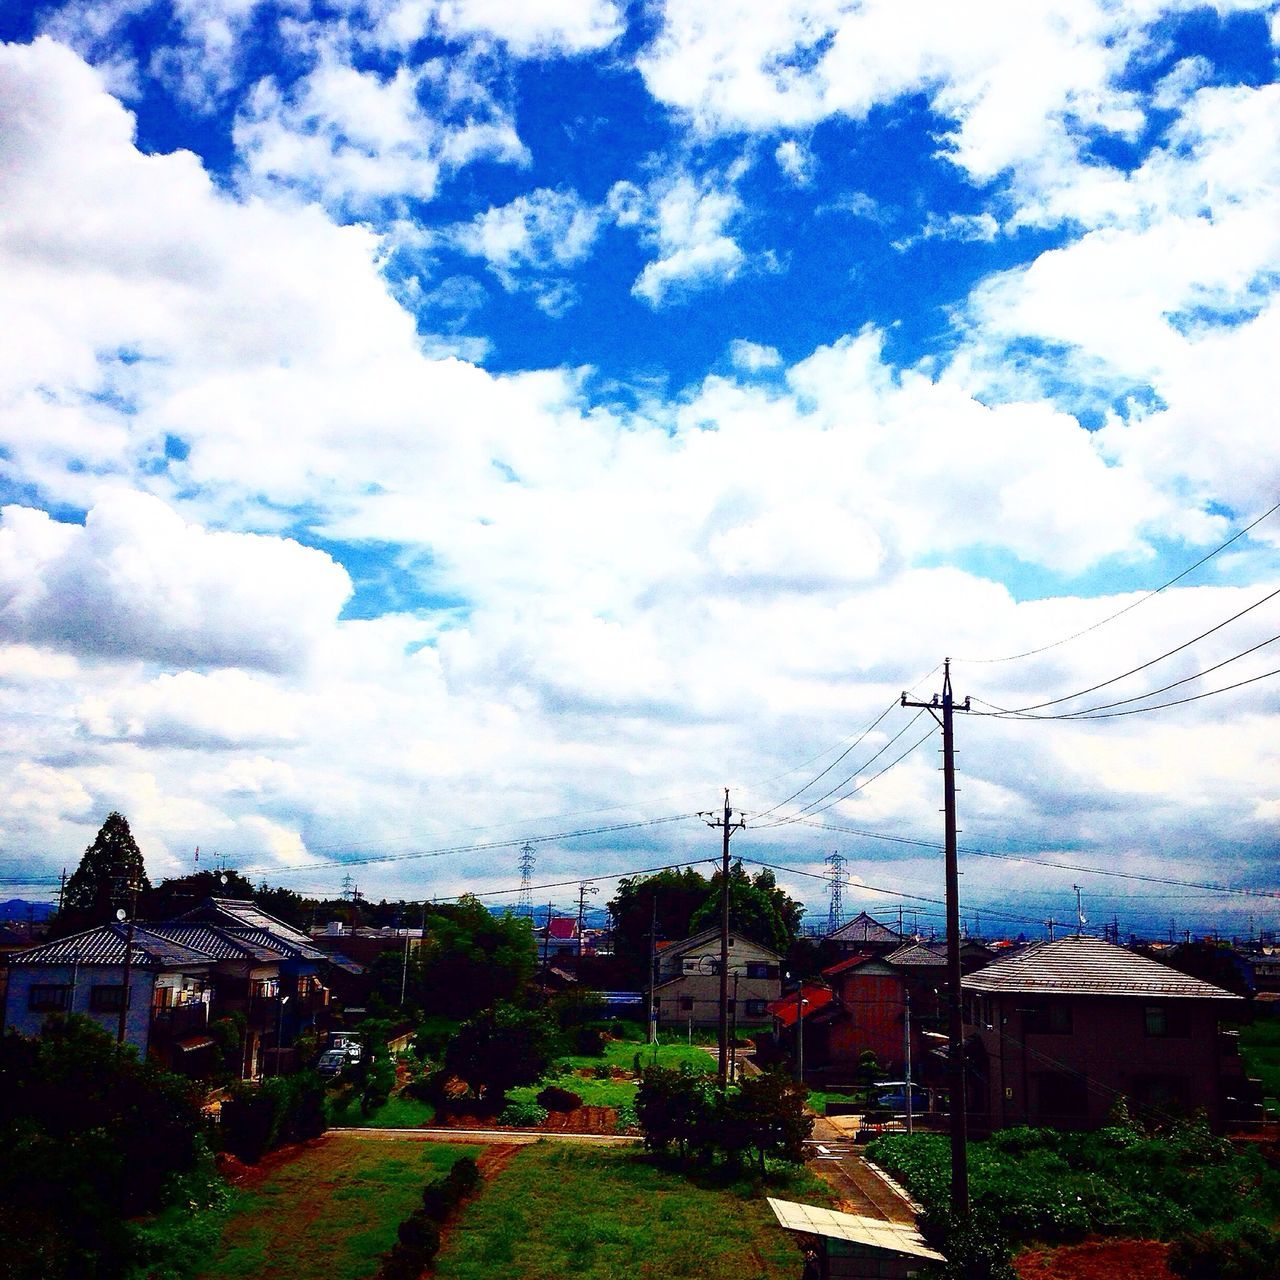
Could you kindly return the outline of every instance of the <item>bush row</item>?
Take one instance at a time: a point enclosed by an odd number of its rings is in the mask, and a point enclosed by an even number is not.
[[[296,1074],[269,1078],[256,1086],[241,1084],[235,1085],[221,1107],[220,1146],[246,1163],[256,1163],[266,1152],[286,1143],[306,1140],[320,1135],[327,1128],[324,1083],[314,1072],[301,1072]]]
[[[396,1244],[383,1256],[376,1280],[415,1280],[432,1262],[440,1246],[440,1228],[461,1202],[476,1189],[480,1178],[477,1163],[470,1157],[461,1157],[454,1163],[449,1172],[427,1183],[422,1194],[422,1205],[398,1226]]]

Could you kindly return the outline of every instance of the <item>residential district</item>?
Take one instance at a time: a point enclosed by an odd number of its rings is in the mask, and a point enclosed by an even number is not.
[[[1280,1128],[1280,949],[1274,936],[1144,939],[1085,933],[957,939],[959,990],[954,990],[945,941],[865,910],[806,935],[800,910],[767,872],[670,870],[621,880],[599,928],[586,910],[492,910],[471,897],[450,903],[311,901],[220,868],[151,884],[123,815],[111,814],[47,920],[18,909],[0,930],[3,1057],[0,1061],[0,1275],[7,1277],[604,1276],[1275,1276],[1280,1274]]]

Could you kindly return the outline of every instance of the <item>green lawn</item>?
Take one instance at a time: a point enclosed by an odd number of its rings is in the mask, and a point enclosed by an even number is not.
[[[665,1280],[669,1277],[697,1277],[701,1280],[794,1280],[801,1267],[794,1240],[776,1225],[759,1186],[745,1180],[731,1186],[696,1184],[682,1173],[658,1167],[630,1151],[543,1142],[523,1149],[474,1202],[468,1203],[436,1262],[437,1280],[558,1280],[571,1275],[576,1280]],[[769,1187],[767,1194],[831,1204],[825,1185],[802,1169],[785,1183]]]
[[[402,1094],[391,1096],[384,1105],[374,1109],[367,1114],[361,1112],[358,1098],[353,1091],[339,1101],[335,1099],[330,1105],[330,1125],[335,1128],[354,1127],[399,1128],[419,1127],[431,1123],[435,1117],[435,1108],[431,1103],[414,1099]]]
[[[1240,1027],[1240,1052],[1245,1061],[1249,1075],[1262,1081],[1266,1105],[1273,1110],[1280,1111],[1280,1019],[1273,1017],[1260,1017],[1251,1025]]]
[[[575,1055],[557,1060],[569,1064],[576,1069],[593,1069],[601,1063],[631,1071],[637,1052],[641,1055],[642,1066],[654,1065],[656,1047],[635,1041],[621,1040],[606,1041],[604,1057]],[[699,1071],[710,1072],[715,1070],[716,1064],[714,1057],[703,1048],[681,1042],[656,1045],[657,1064],[666,1067],[677,1067],[684,1062]]]
[[[478,1147],[414,1141],[368,1140],[336,1132],[272,1171],[258,1186],[237,1193],[235,1208],[199,1280],[269,1280],[286,1275],[290,1280],[367,1280],[377,1268],[377,1259],[395,1240],[397,1226],[419,1203],[423,1185],[463,1155],[477,1155]]]

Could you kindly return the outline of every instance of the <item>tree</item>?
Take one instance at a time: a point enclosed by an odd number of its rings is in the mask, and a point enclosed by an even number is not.
[[[798,932],[804,908],[779,888],[771,870],[763,868],[754,878],[748,877],[740,860],[731,865],[729,887],[730,929],[783,955],[787,953]],[[719,871],[711,878],[709,895],[689,921],[690,933],[718,925],[721,911],[721,875]]]
[[[5,1274],[40,1276],[44,1279],[107,1280],[125,1273],[133,1248],[125,1220],[160,1208],[170,1176],[193,1169],[204,1150],[199,1090],[189,1081],[166,1072],[152,1061],[140,1061],[131,1049],[120,1052],[113,1037],[85,1017],[51,1018],[38,1039],[10,1033],[0,1039],[0,1220],[7,1261],[19,1260],[23,1268]]]
[[[707,902],[711,891],[711,883],[697,871],[690,869],[663,871],[646,878],[624,878],[619,881],[616,896],[607,904],[614,923],[614,954],[625,968],[626,980],[636,984],[647,983],[650,952],[649,934],[656,906],[657,935],[661,939],[680,940],[690,935],[693,914]]]
[[[710,1077],[684,1067],[676,1069],[653,1066],[644,1069],[637,1088],[635,1106],[638,1123],[643,1130],[645,1149],[663,1152],[674,1146],[682,1161],[693,1151],[709,1149],[721,1104]]]
[[[522,1010],[506,1002],[500,1002],[462,1024],[446,1051],[445,1062],[447,1070],[459,1076],[490,1103],[500,1102],[508,1089],[539,1080],[549,1064],[557,1044],[557,1029],[546,1013]]]
[[[142,856],[123,814],[113,811],[107,817],[94,840],[86,849],[78,867],[66,883],[61,910],[55,920],[54,935],[61,936],[97,926],[113,919],[120,908],[132,913],[135,894],[144,895],[150,891]]]
[[[172,919],[192,909],[210,897],[248,899],[254,894],[252,884],[236,871],[229,869],[225,871],[206,870],[161,880],[140,899],[139,912],[143,918],[154,920]]]
[[[521,996],[536,967],[535,943],[529,921],[509,914],[495,916],[475,898],[466,895],[456,903],[432,907],[427,914],[427,938],[417,955],[410,954],[409,980],[414,984],[408,995],[425,1011],[465,1019],[501,1000],[511,1000]],[[400,955],[383,971],[383,996],[389,1006],[399,1005]]]
[[[764,1174],[766,1156],[797,1164],[804,1162],[804,1142],[812,1132],[814,1117],[806,1111],[807,1091],[779,1072],[767,1072],[743,1081],[740,1089],[725,1099],[721,1141],[732,1160],[742,1151],[753,1150],[757,1155],[760,1172]]]

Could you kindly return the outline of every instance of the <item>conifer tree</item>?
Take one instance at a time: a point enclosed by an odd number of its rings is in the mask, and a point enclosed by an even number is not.
[[[79,865],[66,884],[56,932],[61,935],[96,926],[114,919],[118,909],[132,910],[135,890],[139,895],[150,890],[141,852],[132,835],[126,817],[114,811],[107,817],[91,845],[87,847]]]

